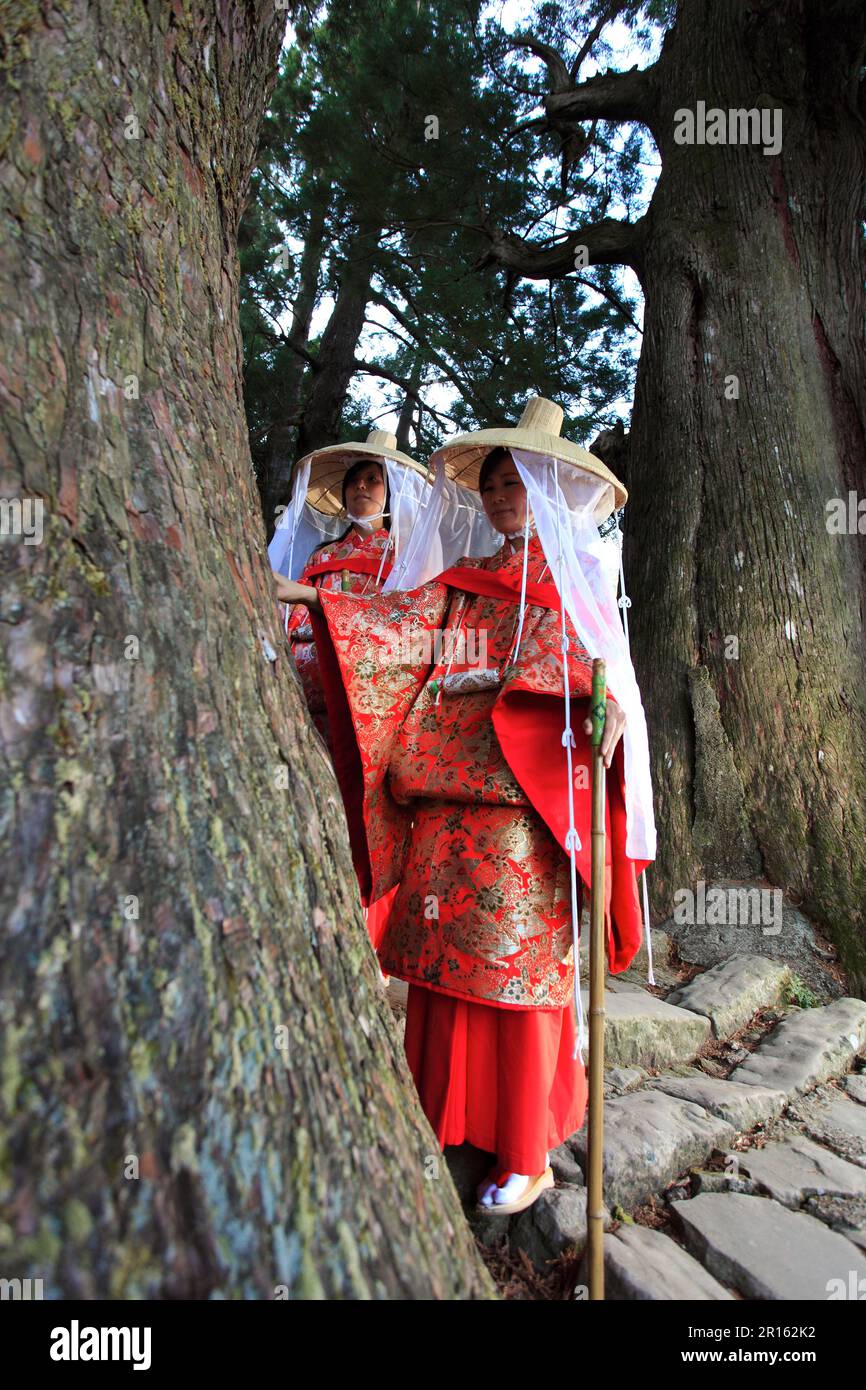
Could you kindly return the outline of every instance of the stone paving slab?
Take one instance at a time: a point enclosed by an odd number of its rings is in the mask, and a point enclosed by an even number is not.
[[[796,1011],[784,1019],[758,1045],[748,1059],[733,1070],[730,1079],[746,1085],[762,1086],[785,1091],[791,1097],[803,1094],[833,1076],[838,1076],[849,1070],[853,1057],[866,1049],[866,1001],[844,997],[824,1007]]]
[[[604,1118],[603,1183],[605,1200],[612,1208],[617,1204],[628,1210],[664,1190],[672,1179],[694,1164],[702,1164],[715,1148],[727,1149],[732,1143],[736,1132],[733,1126],[696,1104],[652,1090],[642,1090],[606,1101]],[[569,1141],[585,1175],[587,1159],[587,1132],[585,1128]]]
[[[578,1255],[583,1253],[587,1240],[587,1192],[585,1188],[573,1187],[547,1189],[530,1208],[511,1219],[509,1237],[512,1250],[526,1252],[536,1265],[541,1266],[569,1249]],[[604,1228],[613,1222],[610,1212],[604,1208]]]
[[[726,1171],[715,1169],[692,1168],[689,1173],[692,1195],[700,1193],[712,1193],[738,1191],[749,1193],[753,1191],[752,1181],[747,1177],[740,1178],[736,1176],[733,1169]]]
[[[851,1097],[862,1104],[866,1105],[866,1075],[852,1073],[845,1077],[843,1083],[846,1091]]]
[[[768,1143],[763,1147],[728,1154],[729,1165],[741,1177],[746,1174],[764,1191],[787,1207],[798,1209],[810,1195],[866,1196],[866,1170],[859,1168],[803,1135],[795,1134],[781,1140]]]
[[[806,1200],[803,1210],[819,1219],[836,1231],[843,1235],[862,1250],[866,1251],[866,1198],[829,1195],[817,1195]]]
[[[634,1301],[701,1300],[732,1301],[734,1296],[697,1261],[674,1240],[658,1231],[643,1226],[622,1224],[615,1232],[604,1235],[605,1297],[615,1301]],[[581,1276],[586,1280],[585,1268]]]
[[[731,1193],[702,1195],[672,1204],[671,1214],[691,1254],[720,1281],[752,1299],[826,1301],[857,1280],[866,1278],[866,1255],[856,1245],[815,1218],[789,1209],[768,1198]]]
[[[635,1090],[646,1082],[650,1073],[640,1067],[629,1068],[616,1066],[605,1070],[604,1074],[603,1093],[606,1101],[614,1096],[628,1093]]]
[[[726,1039],[747,1024],[757,1011],[778,1003],[791,974],[786,964],[759,955],[738,955],[711,968],[667,996],[667,1002],[706,1016],[710,1020],[714,1036]]]
[[[691,1060],[711,1034],[709,1019],[672,1005],[631,984],[611,981],[605,991],[605,1067],[662,1068]],[[585,1017],[589,1017],[588,990],[584,994]]]
[[[557,1183],[576,1186],[584,1186],[584,1175],[568,1142],[565,1142],[556,1149],[550,1152],[550,1163]]]
[[[797,1101],[789,1111],[789,1118],[805,1125],[807,1132],[814,1138],[831,1147],[847,1160],[866,1169],[866,1108],[831,1088],[827,1088],[829,1094],[808,1096]]]
[[[647,1087],[697,1104],[731,1124],[737,1131],[745,1132],[778,1116],[787,1103],[787,1095],[782,1091],[756,1086],[749,1086],[708,1076],[680,1077],[673,1075],[663,1075],[646,1082]]]

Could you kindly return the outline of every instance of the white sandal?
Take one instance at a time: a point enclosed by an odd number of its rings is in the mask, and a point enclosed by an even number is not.
[[[488,1206],[479,1201],[476,1208],[478,1212],[489,1214],[508,1216],[521,1212],[534,1203],[537,1198],[546,1190],[554,1186],[554,1177],[552,1169],[549,1165],[543,1173],[539,1175],[531,1182],[522,1196],[509,1203],[500,1204],[492,1203]]]

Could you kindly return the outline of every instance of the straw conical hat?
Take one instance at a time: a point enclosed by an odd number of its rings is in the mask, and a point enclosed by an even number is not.
[[[306,500],[320,512],[331,515],[338,514],[342,509],[341,485],[344,475],[351,465],[365,458],[380,462],[387,458],[409,468],[427,479],[428,472],[406,454],[396,449],[397,437],[388,431],[372,429],[364,443],[352,442],[323,447],[303,457],[296,465],[296,471],[308,460],[312,461]]]
[[[517,425],[484,430],[458,436],[439,448],[431,458],[431,464],[442,458],[447,476],[463,486],[478,490],[481,465],[487,454],[495,447],[516,448],[535,454],[549,456],[608,482],[613,489],[616,509],[624,505],[628,495],[624,486],[600,459],[585,449],[561,437],[563,412],[560,406],[540,396],[530,398]]]

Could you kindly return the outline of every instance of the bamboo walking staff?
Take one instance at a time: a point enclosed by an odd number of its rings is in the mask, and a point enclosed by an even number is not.
[[[589,1013],[588,1148],[587,1219],[590,1300],[604,1300],[603,1112],[605,950],[605,769],[601,748],[606,712],[606,671],[604,659],[594,658],[593,663],[591,707],[592,791],[591,814],[591,890],[589,968]]]

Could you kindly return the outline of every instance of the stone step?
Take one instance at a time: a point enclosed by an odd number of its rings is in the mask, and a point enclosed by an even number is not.
[[[834,953],[828,953],[818,941],[813,925],[792,902],[765,882],[725,880],[714,880],[699,887],[693,902],[698,911],[688,914],[690,921],[678,922],[676,916],[659,923],[660,930],[670,935],[682,962],[707,968],[741,955],[757,955],[780,961],[815,991],[822,1002],[829,1002],[841,994]],[[714,914],[700,912],[700,898],[709,910],[711,895],[725,904],[727,921],[720,923],[712,921]],[[781,897],[781,918],[777,911]],[[750,904],[745,914],[742,908]]]
[[[692,1165],[703,1163],[715,1148],[729,1149],[736,1134],[734,1126],[697,1104],[671,1096],[657,1090],[642,1090],[606,1101],[604,1114],[603,1179],[604,1199],[611,1209],[617,1204],[628,1210],[664,1190],[670,1181]],[[568,1142],[586,1176],[587,1169],[587,1131],[585,1127]]]
[[[843,998],[818,1008],[797,1010],[784,1019],[757,1046],[748,1059],[734,1069],[729,1078],[745,1085],[754,1085],[785,1091],[789,1098],[804,1094],[831,1077],[841,1075],[848,1070],[854,1057],[866,1049],[866,1002],[853,998]]]
[[[802,1124],[813,1138],[829,1146],[850,1162],[866,1169],[866,1108],[833,1088],[827,1087],[792,1104],[788,1113],[790,1119]]]
[[[667,1300],[732,1301],[734,1296],[691,1255],[672,1239],[658,1231],[643,1226],[622,1224],[615,1233],[606,1233],[604,1240],[605,1298],[614,1301],[658,1301]],[[584,1263],[580,1276],[584,1283],[588,1283],[588,1272]]]
[[[671,1096],[697,1104],[730,1124],[739,1132],[746,1132],[777,1117],[788,1103],[785,1092],[762,1087],[743,1085],[739,1083],[698,1074],[687,1077],[670,1074],[663,1074],[646,1082],[647,1089],[660,1090]]]
[[[587,1241],[587,1190],[581,1187],[568,1186],[549,1189],[529,1208],[511,1219],[509,1237],[512,1252],[524,1251],[537,1266],[541,1267],[567,1250],[579,1256],[585,1249]],[[603,1223],[605,1230],[613,1221],[610,1213],[605,1207]]]
[[[714,1037],[728,1038],[749,1022],[758,1010],[772,1006],[779,1002],[791,974],[786,964],[758,955],[739,955],[712,967],[666,997],[667,1001],[705,1016],[710,1020]]]
[[[866,1197],[866,1171],[801,1134],[793,1134],[782,1139],[769,1142],[762,1147],[729,1153],[727,1164],[728,1171],[751,1179],[757,1192],[767,1194],[786,1207],[797,1209],[812,1195]]]
[[[691,1061],[710,1036],[711,1028],[709,1019],[668,1003],[632,983],[618,981],[611,976],[606,983],[604,1004],[605,1010],[605,1067],[613,1067],[657,1069]],[[588,1031],[589,1019],[589,989],[582,991],[584,1014]]]
[[[866,1075],[852,1073],[844,1078],[843,1084],[848,1094],[854,1099],[864,1105],[866,1105]]]
[[[808,1198],[804,1205],[804,1211],[820,1220],[834,1230],[843,1235],[866,1253],[866,1198],[823,1194]]]
[[[690,1253],[717,1279],[751,1299],[825,1301],[832,1299],[861,1297],[866,1284],[866,1255],[853,1243],[812,1216],[790,1210],[769,1198],[732,1193],[706,1194],[671,1204],[672,1218]]]

